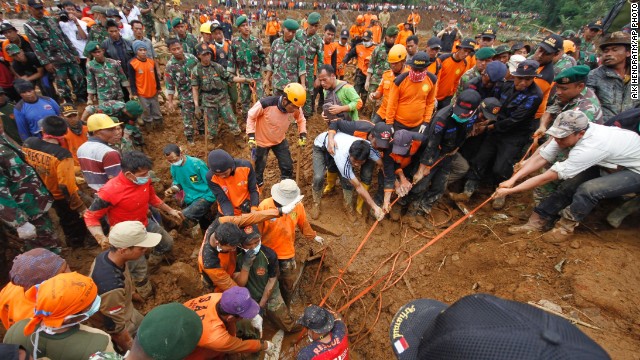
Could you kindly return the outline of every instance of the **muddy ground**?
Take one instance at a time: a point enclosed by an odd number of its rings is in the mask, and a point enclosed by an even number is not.
[[[640,359],[640,278],[637,266],[640,250],[638,227],[640,216],[636,214],[628,218],[619,229],[612,229],[604,220],[608,211],[616,205],[615,201],[604,202],[578,229],[573,241],[558,245],[547,244],[537,236],[509,236],[506,231],[507,226],[524,222],[532,210],[531,194],[508,198],[505,210],[494,212],[489,205],[411,261],[409,268],[403,261],[435,235],[463,215],[447,200],[443,200],[431,216],[420,224],[385,220],[378,225],[358,256],[344,274],[343,279],[329,298],[328,305],[335,310],[393,267],[397,273],[342,313],[349,327],[352,359],[377,359],[393,357],[388,335],[388,325],[397,309],[412,299],[423,297],[436,299],[450,303],[465,295],[483,292],[522,302],[548,300],[560,306],[566,315],[595,326],[598,330],[580,326],[580,328],[606,349],[614,359]],[[317,260],[306,267],[292,311],[299,315],[307,304],[320,302],[373,223],[365,217],[359,217],[354,224],[347,221],[342,210],[342,195],[337,191],[323,199],[321,218],[311,222],[329,244],[321,269]],[[158,304],[174,301],[182,302],[203,293],[193,252],[200,246],[201,238],[173,231],[177,237],[170,265],[166,263],[150,277],[156,292],[154,297],[138,307],[145,313]],[[179,144],[187,154],[207,160],[203,137],[198,138],[194,146],[187,145],[178,115],[165,113],[165,129],[145,135],[147,146],[145,151],[155,159],[154,167],[162,183],[158,187],[159,193],[171,183],[169,165],[163,158],[161,148],[171,141]],[[299,156],[297,147],[292,150],[295,165],[300,167],[299,182],[307,209],[311,207],[311,183],[312,175],[311,147],[307,146]],[[209,142],[209,150],[222,147],[236,157],[250,158],[244,137],[234,138],[224,130],[216,142]],[[98,250],[65,250],[64,255],[73,269],[86,274]],[[262,198],[269,195],[269,188],[280,179],[275,157],[270,155]],[[326,126],[318,115],[307,121],[309,144]],[[299,237],[297,241],[299,267],[309,249],[318,247]],[[291,345],[298,337],[290,334],[283,345],[283,357],[292,358]],[[473,198],[468,208],[473,208],[489,196],[489,189]],[[296,127],[292,125],[289,135],[290,144],[296,144]],[[274,332],[267,329],[266,337]]]

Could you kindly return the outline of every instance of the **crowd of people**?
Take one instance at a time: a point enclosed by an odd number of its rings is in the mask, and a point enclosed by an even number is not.
[[[0,350],[1,358],[104,359],[219,359],[231,354],[279,354],[279,346],[263,338],[263,320],[286,333],[306,332],[308,340],[297,352],[297,359],[348,359],[349,348],[347,324],[329,308],[310,304],[299,318],[290,311],[297,276],[296,229],[315,247],[326,243],[309,224],[323,215],[322,198],[341,188],[347,226],[360,215],[383,221],[409,220],[429,224],[428,215],[445,194],[456,203],[468,202],[481,186],[493,192],[493,210],[503,209],[508,196],[532,190],[535,207],[526,224],[510,226],[510,234],[542,233],[542,242],[566,242],[602,199],[616,199],[620,204],[606,219],[614,228],[640,207],[640,111],[630,84],[631,35],[625,31],[602,34],[602,22],[594,21],[579,32],[549,33],[538,44],[496,44],[496,28],[465,36],[454,19],[440,18],[426,34],[420,8],[412,8],[404,23],[391,24],[388,5],[359,12],[352,25],[311,11],[301,19],[279,19],[276,11],[268,11],[263,36],[256,36],[256,14],[202,7],[182,12],[178,4],[152,0],[106,7],[84,0],[84,7],[69,0],[47,10],[41,0],[28,0],[29,18],[20,31],[9,20],[0,24],[4,39],[0,64],[0,223],[4,236],[19,244],[7,284],[0,293],[0,319],[7,332]],[[527,358],[548,348],[580,359],[609,357],[596,343],[562,320],[525,305],[485,295],[465,297],[449,307],[434,300],[420,299],[401,307],[391,324],[391,347],[398,358]],[[134,305],[150,299],[155,291],[148,275],[174,258],[172,227],[190,234],[205,233],[195,263],[207,293],[183,303],[162,304],[143,316]],[[297,123],[297,147],[311,155],[313,173],[309,214],[303,205],[287,135],[291,122]],[[85,250],[101,246],[87,275],[72,271],[61,254],[64,247]],[[162,154],[146,153],[144,137],[157,136],[167,127],[181,126],[184,136],[164,144]],[[205,160],[186,154],[186,147],[221,139],[222,131],[238,141],[208,152]],[[172,183],[159,198],[153,160],[167,161]],[[276,157],[281,177],[266,194],[265,171],[270,150]],[[314,116],[325,130],[308,140],[307,120]],[[156,45],[165,45],[170,55],[162,69]],[[49,212],[54,210],[65,238],[60,240]],[[488,323],[497,324],[490,338],[476,328]],[[468,342],[444,333],[455,331],[469,332]],[[249,147],[251,159],[231,155]],[[179,109],[180,123],[164,118]],[[519,161],[534,145],[541,145],[525,161]]]

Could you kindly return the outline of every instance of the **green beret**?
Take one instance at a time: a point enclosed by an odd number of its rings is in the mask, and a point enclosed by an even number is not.
[[[284,29],[285,28],[292,31],[298,30],[300,26],[298,22],[292,19],[288,18],[283,22]]]
[[[126,112],[130,115],[134,117],[138,117],[139,116],[143,113],[143,109],[141,105],[138,101],[134,100],[130,100],[125,104],[125,108]]]
[[[320,14],[316,12],[309,13],[307,21],[309,25],[313,25],[319,23],[321,18],[321,16]]]
[[[20,52],[22,50],[15,44],[9,44],[5,49],[8,55],[11,56],[12,56]]]
[[[392,25],[386,29],[385,34],[387,36],[394,36],[398,35],[399,31],[398,27],[394,25]]]
[[[561,84],[576,83],[574,82],[584,81],[587,77],[590,71],[590,67],[586,65],[578,65],[563,70],[553,79],[556,83]]]
[[[505,53],[510,53],[510,49],[508,45],[501,45],[497,47],[496,46],[495,51],[496,55],[499,55]]]
[[[493,48],[489,47],[484,47],[475,51],[475,55],[477,60],[486,60],[491,58],[496,55],[496,51]]]
[[[243,23],[247,22],[247,17],[243,15],[239,17],[238,17],[235,22],[236,27],[238,27],[242,25]]]
[[[183,19],[178,17],[175,17],[171,22],[171,26],[174,27],[175,27],[183,23]]]
[[[90,41],[85,45],[84,54],[86,56],[87,56],[91,53],[99,49],[101,49],[101,47],[98,42],[94,41]]]

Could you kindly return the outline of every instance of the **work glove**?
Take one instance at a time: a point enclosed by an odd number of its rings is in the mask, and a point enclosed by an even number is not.
[[[244,270],[249,271],[257,255],[255,252],[251,251],[252,252],[248,252],[244,253],[242,264],[242,270]]]
[[[16,230],[20,239],[26,240],[28,239],[32,239],[36,237],[36,227],[32,224],[30,222],[26,222],[21,226],[17,228],[16,229]]]
[[[200,106],[196,106],[195,109],[195,117],[198,119],[202,119],[203,114]]]
[[[103,234],[98,234],[94,236],[98,244],[101,246],[102,250],[106,250],[109,249],[110,245],[107,237]]]
[[[298,146],[303,147],[307,146],[306,145],[306,133],[303,133],[302,135],[301,133],[298,142]]]
[[[324,245],[324,239],[322,237],[318,236],[317,235],[314,239],[314,241],[315,241],[321,245]]]
[[[427,124],[424,123],[419,127],[419,131],[418,131],[420,134],[424,134],[427,128]]]
[[[257,143],[255,139],[255,135],[253,134],[249,134],[248,144],[251,149],[255,149],[257,147]]]
[[[265,353],[269,356],[276,356],[280,354],[276,353],[276,351],[277,351],[274,344],[270,341],[265,341],[266,345],[267,343],[267,348],[265,351]]]
[[[260,335],[260,338],[262,338],[263,330],[262,331],[263,325],[263,319],[260,315],[256,315],[252,320],[251,318],[251,324],[255,329],[259,331]]]
[[[282,214],[289,214],[295,207],[304,197],[304,195],[300,195],[289,204],[281,207],[280,210]]]
[[[166,190],[165,191],[165,197],[169,197],[173,195],[180,190],[179,189],[177,186],[174,185],[172,186]]]
[[[380,207],[376,207],[375,209],[374,207],[374,215],[377,221],[381,221],[383,220],[385,215],[384,211]]]

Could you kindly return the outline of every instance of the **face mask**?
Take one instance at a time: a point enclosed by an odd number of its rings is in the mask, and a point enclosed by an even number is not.
[[[142,177],[136,177],[135,184],[140,185],[144,185],[148,183],[150,179],[150,176],[146,176]]]
[[[92,304],[91,308],[87,312],[79,314],[70,315],[64,318],[67,320],[77,318],[77,319],[73,321],[56,328],[44,326],[41,327],[44,332],[48,334],[53,335],[60,329],[72,327],[85,321],[89,319],[91,316],[99,311],[101,303],[101,299],[100,296],[96,296],[96,298]]]
[[[462,118],[455,114],[452,114],[452,118],[458,123],[462,123],[461,124],[465,123],[470,119],[468,118]]]
[[[179,160],[170,164],[173,166],[180,166],[182,165],[184,160],[182,159]]]
[[[373,44],[372,41],[366,41],[364,43],[363,41],[363,45],[366,47],[369,47]]]
[[[260,250],[261,246],[261,242],[259,242],[257,246],[253,249],[252,250],[244,249],[243,250],[249,255],[257,255]]]

